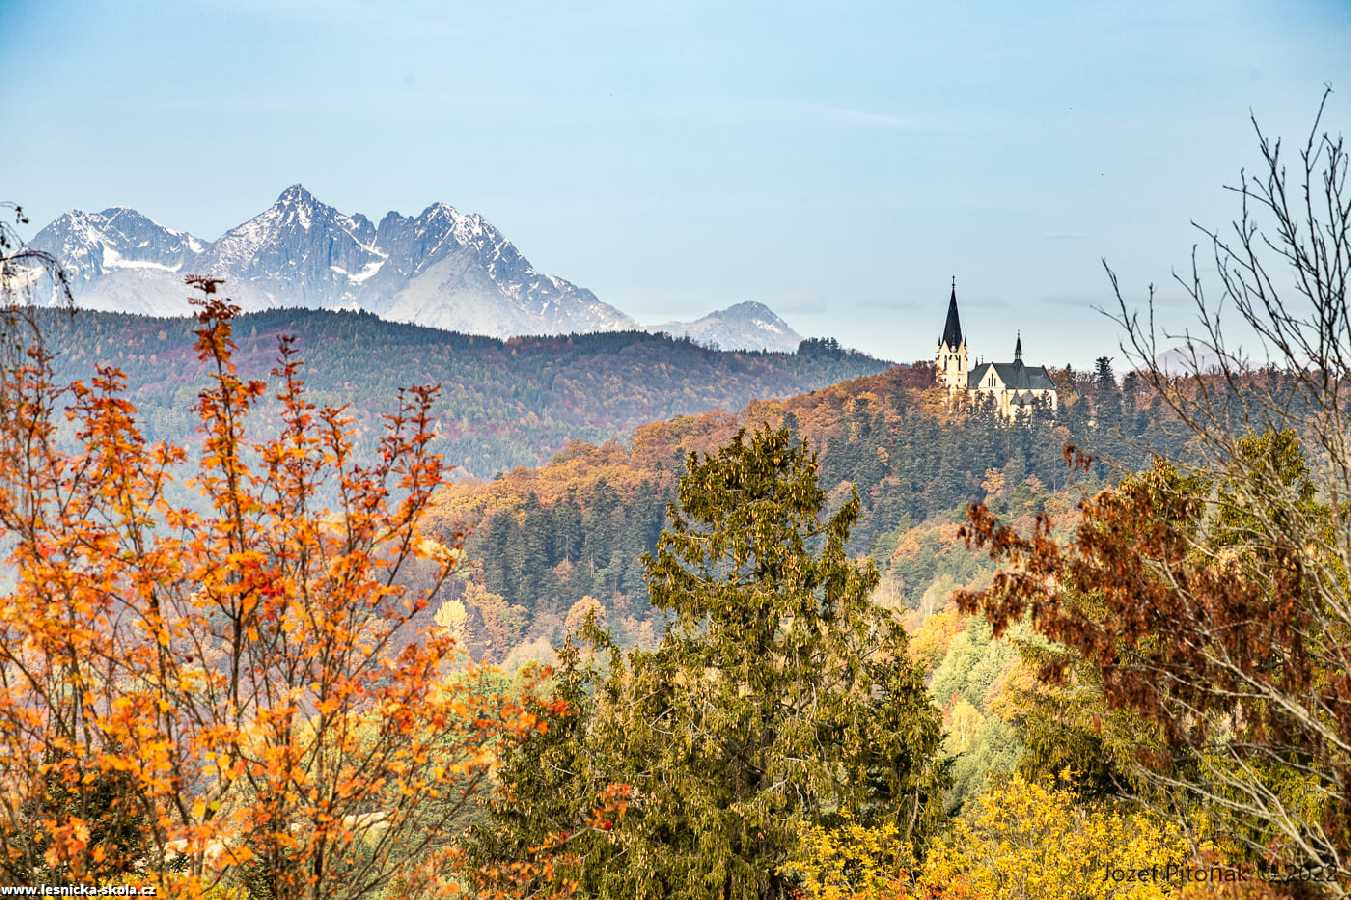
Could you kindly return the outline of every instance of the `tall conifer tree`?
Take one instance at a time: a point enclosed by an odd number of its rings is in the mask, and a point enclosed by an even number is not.
[[[855,563],[844,549],[860,506],[856,495],[828,515],[814,455],[782,428],[737,438],[710,458],[692,457],[655,554],[644,559],[651,602],[670,616],[669,628],[656,650],[612,653],[610,672],[580,713],[590,721],[576,732],[593,783],[623,784],[630,791],[626,814],[600,842],[594,835],[570,842],[571,864],[559,867],[592,895],[619,897],[785,897],[793,886],[781,869],[807,825],[890,822],[918,849],[937,824],[946,774],[938,759],[941,721],[908,654],[905,632],[889,613],[870,601],[879,576],[871,563]],[[537,794],[537,767],[515,768],[509,760],[503,771],[516,772],[519,782],[503,786],[507,797]],[[539,824],[531,821],[500,831],[500,850],[523,845],[511,835],[524,826],[538,839]],[[578,808],[552,826],[573,835],[589,811]],[[494,840],[478,846],[479,862],[491,861]]]

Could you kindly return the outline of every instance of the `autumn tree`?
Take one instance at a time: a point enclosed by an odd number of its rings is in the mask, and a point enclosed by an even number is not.
[[[1082,898],[1148,900],[1173,896],[1189,882],[1183,868],[1192,851],[1181,829],[1161,817],[1118,801],[1083,802],[1075,793],[1017,775],[976,797],[946,831],[935,839],[921,861],[888,825],[868,827],[850,821],[834,828],[810,827],[786,868],[800,876],[803,900],[905,900],[909,898],[968,900],[1078,900]],[[1237,883],[1241,872],[1217,865],[1203,874]],[[1272,898],[1280,894],[1261,890],[1230,894],[1234,896]],[[1140,869],[1149,870],[1146,879],[1138,876]]]
[[[903,896],[969,898],[973,900],[1046,900],[1076,898],[1165,898],[1182,883],[1181,868],[1192,852],[1181,829],[1155,815],[1118,803],[1081,803],[1073,793],[1014,776],[1006,783],[977,797],[949,831],[937,840]],[[1161,874],[1146,880],[1126,877],[1142,868]]]
[[[1031,534],[1018,534],[981,507],[972,509],[968,536],[1005,565],[989,590],[961,595],[962,608],[985,613],[999,629],[1023,617],[1067,651],[1045,668],[1052,681],[1079,672],[1107,710],[1134,717],[1156,736],[1119,763],[1146,798],[1164,799],[1186,825],[1203,813],[1233,835],[1252,862],[1272,873],[1313,871],[1328,879],[1332,895],[1345,896],[1351,879],[1351,526],[1351,428],[1347,420],[1351,338],[1351,187],[1344,139],[1321,130],[1321,111],[1290,175],[1280,143],[1257,129],[1262,166],[1233,187],[1243,206],[1230,234],[1206,231],[1217,275],[1208,280],[1195,256],[1190,275],[1178,279],[1195,303],[1201,334],[1181,337],[1184,377],[1162,368],[1160,342],[1173,337],[1155,328],[1153,306],[1144,322],[1121,301],[1126,350],[1143,380],[1189,431],[1188,456],[1157,463],[1083,505],[1076,533],[1065,547],[1051,539],[1044,519]],[[1235,311],[1240,329],[1257,341],[1246,353],[1225,336],[1235,323],[1222,309]]]
[[[0,530],[15,576],[0,592],[0,868],[10,883],[140,878],[177,894],[218,886],[247,886],[254,897],[355,897],[395,883],[405,895],[437,891],[441,858],[491,763],[495,734],[532,727],[532,716],[500,700],[474,669],[463,667],[448,634],[414,628],[456,565],[460,552],[423,534],[424,513],[446,470],[430,449],[436,388],[416,387],[400,395],[372,466],[354,465],[349,419],[341,408],[316,409],[306,398],[296,346],[283,337],[273,375],[281,417],[273,435],[250,440],[249,414],[270,389],[265,382],[244,379],[234,367],[231,322],[238,309],[217,296],[218,279],[189,278],[198,289],[197,358],[208,378],[195,403],[203,441],[194,451],[144,440],[118,369],[100,367],[90,382],[53,384],[50,356],[36,340],[2,373],[9,414],[0,419]],[[173,502],[187,491],[197,496],[191,505]]]
[[[551,812],[552,831],[578,843],[570,878],[587,894],[617,897],[788,897],[795,877],[781,869],[806,825],[854,821],[869,827],[885,825],[917,852],[937,827],[946,775],[938,762],[939,716],[927,698],[921,674],[909,660],[905,633],[892,615],[869,601],[878,577],[872,565],[852,561],[844,549],[859,507],[856,495],[828,514],[814,455],[785,429],[765,429],[738,437],[710,457],[691,456],[656,552],[644,560],[652,603],[670,618],[657,649],[621,651],[602,637],[597,641],[612,663],[589,693],[568,695],[582,726],[575,731],[580,748],[551,750],[587,771],[579,806]],[[592,808],[606,799],[602,785],[625,787],[624,815],[596,820]],[[540,766],[528,766],[529,779],[504,781],[506,796],[520,796],[538,784]],[[508,757],[537,754],[546,737],[529,739]],[[508,858],[519,830],[508,826],[497,847]]]

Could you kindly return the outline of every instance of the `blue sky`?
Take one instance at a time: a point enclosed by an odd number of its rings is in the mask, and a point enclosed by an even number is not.
[[[0,129],[6,137],[3,195],[27,204],[36,228],[65,209],[123,204],[209,239],[267,206],[285,186],[298,181],[343,211],[412,213],[439,199],[490,218],[540,269],[569,278],[643,321],[689,318],[745,298],[768,303],[804,334],[833,334],[852,346],[902,361],[930,355],[942,324],[949,278],[955,273],[972,353],[1004,358],[1020,326],[1030,361],[1081,364],[1116,346],[1116,330],[1092,308],[1108,302],[1104,255],[1138,291],[1186,263],[1195,235],[1188,220],[1223,224],[1236,209],[1221,187],[1254,160],[1249,109],[1273,132],[1302,137],[1326,82],[1336,88],[1327,119],[1335,130],[1351,130],[1351,1],[1284,2],[660,3],[228,2],[120,3],[0,0]]]

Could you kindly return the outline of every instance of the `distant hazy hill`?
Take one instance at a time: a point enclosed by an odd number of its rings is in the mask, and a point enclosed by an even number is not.
[[[182,274],[197,272],[227,277],[233,298],[248,310],[287,307],[366,310],[389,320],[497,337],[637,329],[637,322],[590,291],[562,278],[536,271],[519,249],[485,218],[437,202],[412,217],[389,211],[377,222],[361,214],[343,214],[298,184],[285,189],[270,207],[211,241],[165,226],[128,207],[114,207],[94,214],[71,209],[39,231],[30,244],[55,256],[67,272],[78,304],[92,309],[165,316],[185,316],[191,312],[183,299]],[[738,304],[683,327],[677,323],[665,330],[728,349],[796,350],[798,336],[762,304]]]
[[[571,440],[604,441],[652,420],[716,409],[738,409],[755,399],[787,396],[886,368],[887,362],[851,352],[825,352],[809,343],[807,354],[718,352],[689,341],[635,331],[501,340],[388,322],[368,313],[289,309],[245,314],[234,323],[241,377],[264,378],[272,366],[279,333],[297,334],[312,400],[319,404],[350,404],[363,447],[371,447],[383,414],[391,410],[397,387],[436,382],[443,385],[439,449],[463,471],[483,478],[518,465],[540,464]],[[89,379],[97,362],[115,365],[127,373],[132,398],[140,408],[152,436],[185,440],[193,435],[192,403],[206,376],[192,354],[194,320],[82,311],[71,317],[54,310],[42,310],[42,322],[60,377]]]
[[[653,331],[665,332],[677,337],[688,337],[699,343],[727,350],[767,350],[785,352],[795,352],[803,338],[767,306],[761,303],[748,301],[735,304],[724,309],[715,311],[693,322],[670,322],[647,329]]]

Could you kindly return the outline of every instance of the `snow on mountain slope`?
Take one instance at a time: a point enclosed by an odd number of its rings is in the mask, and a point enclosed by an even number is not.
[[[375,229],[364,216],[346,216],[318,200],[299,184],[287,188],[270,208],[229,231],[207,249],[198,265],[202,271],[225,274],[230,279],[251,281],[270,295],[303,307],[336,307],[358,303],[359,284],[352,277],[383,261],[384,254],[374,246]]]
[[[187,233],[170,229],[130,209],[117,207],[91,214],[76,210],[64,214],[40,232],[32,243],[35,248],[52,252],[62,263],[72,283],[90,283],[113,271],[121,269],[145,269],[176,272],[204,246]]]
[[[586,290],[558,277],[536,272],[519,250],[485,219],[437,202],[413,218],[390,212],[377,225],[361,214],[346,215],[319,200],[298,183],[283,191],[272,206],[209,243],[158,224],[131,209],[117,208],[94,214],[71,210],[37,233],[31,246],[52,253],[67,268],[79,306],[165,315],[189,315],[181,273],[202,272],[227,277],[229,296],[246,309],[280,306],[365,309],[390,319],[504,337],[522,334],[578,332],[636,328],[635,321]]]
[[[726,350],[763,350],[777,352],[795,352],[803,338],[767,306],[759,302],[745,301],[714,312],[690,323],[670,322],[648,328],[651,332],[664,332],[680,337],[688,337],[696,342]]]

